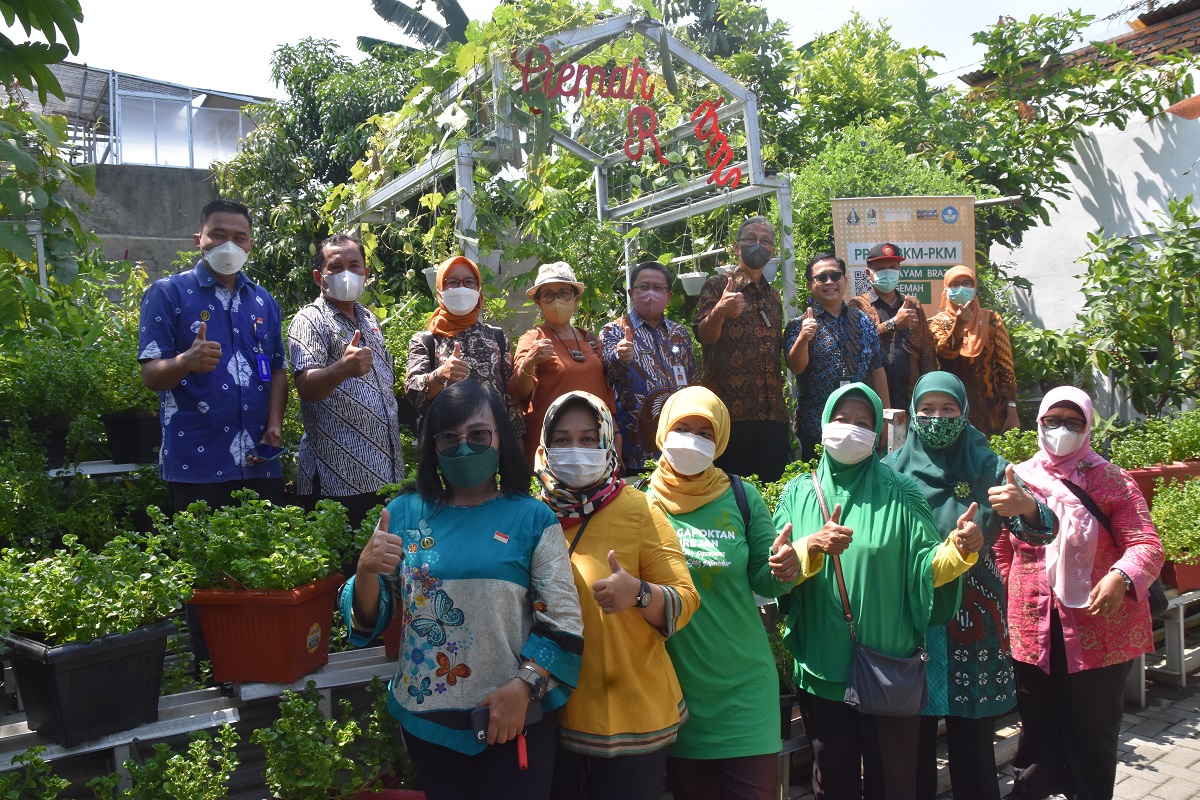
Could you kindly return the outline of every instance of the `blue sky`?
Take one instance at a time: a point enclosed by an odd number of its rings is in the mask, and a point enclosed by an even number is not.
[[[346,53],[357,58],[354,43],[357,34],[396,41],[401,33],[376,15],[369,0],[343,0],[333,3],[310,0],[206,0],[196,3],[179,0],[82,0],[85,18],[81,28],[81,52],[71,61],[195,87],[263,96],[279,96],[269,77],[269,60],[274,47],[310,36],[335,39]],[[1060,4],[1054,0],[1011,0],[975,2],[948,2],[944,0],[857,0],[851,3],[814,3],[797,0],[762,0],[771,15],[789,23],[795,43],[804,44],[817,34],[838,28],[855,8],[871,19],[885,18],[893,27],[893,34],[906,46],[926,45],[947,55],[933,65],[949,79],[970,70],[983,53],[971,44],[971,34],[994,23],[1001,14],[1021,18],[1074,6],[1100,18],[1121,10],[1121,0],[1074,0]],[[1090,38],[1106,39],[1129,30],[1122,20],[1095,23],[1089,32]],[[472,18],[485,18],[496,4],[493,0],[460,0]]]

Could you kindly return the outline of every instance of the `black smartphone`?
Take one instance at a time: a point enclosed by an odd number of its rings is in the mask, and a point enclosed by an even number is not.
[[[480,706],[470,711],[471,722],[477,741],[482,741],[486,740],[490,716],[490,706]],[[526,727],[541,721],[544,716],[539,702],[530,702],[527,708],[525,723]]]
[[[247,454],[247,461],[252,463],[273,461],[279,459],[284,452],[286,452],[286,448],[273,446],[265,443],[258,443],[253,451]]]

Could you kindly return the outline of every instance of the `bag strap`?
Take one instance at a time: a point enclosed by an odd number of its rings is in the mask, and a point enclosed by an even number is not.
[[[726,473],[727,478],[729,479],[736,503],[742,518],[744,525],[744,530],[748,535],[751,519],[751,514],[748,503],[744,485],[741,477],[735,474]]]
[[[1094,516],[1106,530],[1116,543],[1115,535],[1112,534],[1111,518],[1101,510],[1090,495],[1084,489],[1068,479],[1062,478],[1061,482],[1084,506],[1090,514]]]
[[[499,326],[485,325],[499,348],[501,362],[508,349],[507,341],[503,329]]]
[[[426,330],[419,333],[422,341],[427,352],[427,356],[431,365],[436,364],[437,357],[436,350],[436,345],[434,335],[431,331]]]
[[[577,546],[584,531],[591,519],[591,515],[589,515],[584,517],[575,536],[572,541],[569,547],[569,557],[574,553]]]
[[[831,555],[835,570],[844,617],[849,628],[852,640],[857,645],[857,641],[844,578],[839,557],[835,555]],[[809,473],[826,523],[832,519],[815,470]]]

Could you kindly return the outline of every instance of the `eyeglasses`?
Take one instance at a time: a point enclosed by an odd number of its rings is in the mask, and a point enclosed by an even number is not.
[[[449,431],[433,435],[433,441],[437,452],[444,452],[458,448],[461,442],[465,440],[473,449],[477,448],[481,451],[491,446],[495,429],[477,429],[461,435]]]
[[[539,302],[554,300],[567,301],[574,299],[576,295],[574,288],[564,288],[556,291],[544,290],[538,293],[536,300]]]
[[[633,286],[632,288],[635,293],[644,293],[652,291],[664,292],[668,292],[668,287],[664,285],[652,285],[639,283]]]
[[[757,244],[762,245],[771,249],[774,249],[774,242],[773,238],[756,238],[751,237],[747,238],[741,238],[736,241],[739,245],[748,247]]]
[[[1048,416],[1040,419],[1039,424],[1044,428],[1048,430],[1055,430],[1064,427],[1069,431],[1073,433],[1080,433],[1084,431],[1087,426],[1084,421],[1075,419],[1063,419]]]
[[[472,278],[462,279],[451,278],[444,281],[444,288],[448,289],[459,288],[478,289],[480,284],[476,279]]]
[[[811,279],[815,284],[835,283],[843,279],[844,273],[840,271],[831,271],[817,274],[813,274]]]

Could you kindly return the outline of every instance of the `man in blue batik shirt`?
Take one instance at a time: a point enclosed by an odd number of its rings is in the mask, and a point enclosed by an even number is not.
[[[193,237],[203,256],[192,269],[154,282],[143,295],[140,313],[139,357],[144,385],[159,392],[163,441],[159,462],[160,476],[168,483],[176,510],[202,499],[214,508],[230,504],[232,491],[246,487],[275,502],[282,502],[282,482],[279,461],[260,458],[255,449],[260,444],[279,447],[288,391],[279,307],[274,298],[241,271],[253,244],[249,211],[243,204],[215,199],[202,209],[200,231]]]

